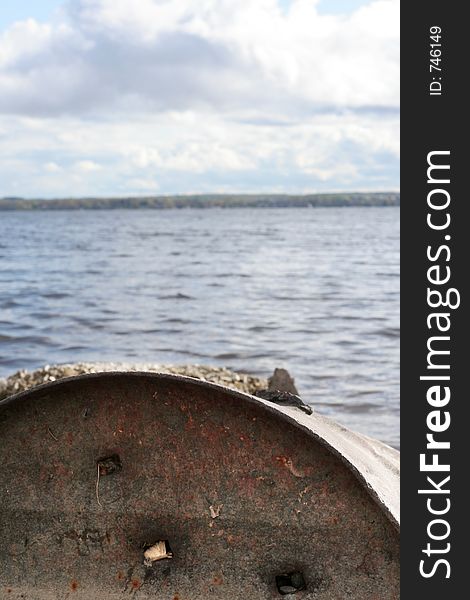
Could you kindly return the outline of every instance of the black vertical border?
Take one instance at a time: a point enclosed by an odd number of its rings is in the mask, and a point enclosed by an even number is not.
[[[401,2],[401,321],[402,325],[401,364],[401,503],[402,515],[401,598],[407,600],[459,599],[470,596],[466,581],[470,574],[469,542],[470,534],[468,510],[470,503],[470,433],[469,410],[470,398],[464,382],[466,372],[470,372],[470,352],[467,304],[470,268],[470,197],[465,184],[470,168],[466,163],[470,152],[466,143],[469,127],[469,101],[465,90],[468,86],[468,54],[465,50],[470,39],[470,25],[464,14],[465,3],[428,0],[424,2]],[[426,496],[418,495],[418,490],[426,486],[426,475],[419,470],[419,455],[426,450],[426,416],[431,409],[426,400],[426,390],[430,383],[418,380],[426,372],[428,329],[425,318],[431,310],[427,305],[427,270],[430,264],[426,256],[427,246],[439,247],[446,233],[450,235],[451,260],[439,262],[452,268],[450,286],[457,288],[462,296],[459,309],[451,310],[450,351],[451,400],[447,408],[452,416],[450,428],[440,439],[450,439],[451,449],[446,451],[451,467],[450,491],[451,509],[445,516],[451,527],[449,538],[439,543],[428,539],[426,528],[432,517],[426,509]],[[451,222],[448,232],[434,232],[428,228],[426,221],[428,210],[427,153],[436,150],[450,150],[450,185],[446,186],[451,195]],[[434,25],[442,29],[442,76],[442,96],[429,96],[429,85],[435,73],[430,73],[430,29]],[[442,564],[433,576],[426,579],[419,574],[419,563],[426,555],[422,552],[429,540],[439,548],[450,542],[450,551],[445,554],[434,554],[435,560],[441,557],[450,562],[450,578],[446,578],[446,569]],[[427,569],[433,560],[427,558]]]

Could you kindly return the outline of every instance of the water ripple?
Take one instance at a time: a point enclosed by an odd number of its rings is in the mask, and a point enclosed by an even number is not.
[[[395,208],[353,208],[349,209],[261,209],[205,210],[194,214],[187,211],[100,211],[3,213],[0,222],[2,265],[0,272],[0,377],[13,371],[56,362],[133,359],[137,362],[195,362],[227,366],[268,377],[276,366],[290,369],[306,401],[348,426],[398,446],[399,391],[399,210]]]

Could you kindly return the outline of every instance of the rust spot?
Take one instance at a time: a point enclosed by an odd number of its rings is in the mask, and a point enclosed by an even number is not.
[[[12,589],[8,588],[7,589],[6,591],[8,594],[12,592]]]
[[[53,466],[55,466],[55,473],[59,478],[63,479],[67,478],[70,474],[70,470],[66,468],[64,464],[60,463],[57,463]]]
[[[213,584],[216,585],[221,585],[223,582],[223,578],[219,576],[215,576],[213,579]]]
[[[241,539],[241,536],[237,535],[228,534],[226,539],[227,539],[228,544],[230,544],[239,543]]]
[[[117,579],[120,580],[120,581],[124,579],[124,575],[120,570],[117,575]]]
[[[339,520],[336,516],[332,516],[329,520],[329,522],[333,525],[338,525],[339,521]]]
[[[174,600],[180,600],[180,598],[178,594],[176,594],[173,599]]]
[[[132,588],[135,590],[140,588],[141,587],[141,583],[140,580],[136,579],[132,579],[131,584]]]
[[[258,481],[252,477],[247,476],[245,477],[240,477],[238,484],[239,489],[243,490],[244,495],[250,498],[254,496],[259,485]]]
[[[77,581],[76,580],[72,580],[70,587],[72,591],[76,591],[79,585]]]
[[[185,425],[185,431],[188,431],[194,428],[194,420],[191,414],[188,411],[188,417],[187,421]]]
[[[305,474],[294,466],[291,459],[285,456],[281,455],[276,457],[276,459],[282,466],[287,468],[291,473],[293,475],[298,478],[302,478],[305,477]]]

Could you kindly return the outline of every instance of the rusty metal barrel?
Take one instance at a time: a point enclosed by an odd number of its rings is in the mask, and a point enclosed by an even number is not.
[[[292,598],[326,600],[394,600],[399,598],[398,453],[382,444],[351,432],[316,414],[307,415],[295,407],[283,407],[223,387],[183,377],[145,373],[107,373],[72,378],[42,386],[0,402],[0,597],[25,600],[155,598],[164,600],[251,599]]]

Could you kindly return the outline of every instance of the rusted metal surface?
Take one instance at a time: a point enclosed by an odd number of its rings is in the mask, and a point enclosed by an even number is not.
[[[317,414],[306,416],[300,411],[289,407],[279,406],[278,411],[295,422],[299,426],[338,456],[356,475],[366,489],[379,504],[394,525],[399,529],[400,523],[400,453],[396,450],[377,440],[352,431],[342,426],[331,419]]]
[[[398,532],[391,512],[365,479],[347,459],[345,463],[321,441],[318,433],[308,428],[310,417],[293,408],[276,409],[267,402],[216,386],[177,377],[130,373],[84,376],[44,386],[0,403],[0,514],[0,597],[25,600],[155,598],[164,600],[247,599],[280,599],[282,590],[296,590],[289,598],[332,600],[394,600],[399,598]],[[159,543],[170,556],[154,561],[147,559]]]

